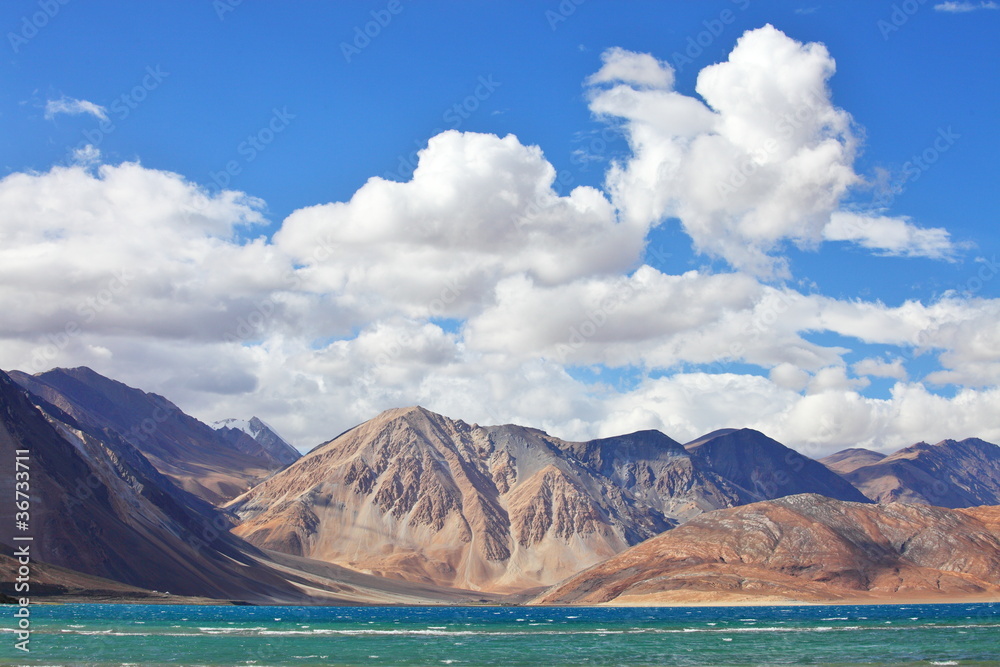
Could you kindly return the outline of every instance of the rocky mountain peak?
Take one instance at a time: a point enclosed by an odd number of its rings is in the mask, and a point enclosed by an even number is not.
[[[960,441],[946,440],[933,444],[920,442],[877,460],[845,470],[838,470],[844,478],[873,500],[884,502],[898,501],[956,508],[1000,504],[1000,446],[975,438],[968,438]]]
[[[582,442],[565,441],[535,429],[512,424],[482,427],[451,419],[418,406],[389,410],[321,445],[284,470],[233,501],[230,507],[242,520],[236,532],[254,544],[400,578],[494,591],[516,590],[553,582],[579,568],[598,561],[706,511],[803,491],[817,491],[865,502],[865,497],[828,469],[755,431],[727,429],[689,449],[654,429]]]
[[[828,496],[846,501],[867,502],[867,498],[849,483],[823,465],[755,430],[754,429],[725,430],[715,437],[704,437],[685,446],[687,450],[710,466],[717,474],[743,488],[756,500],[771,499],[799,493],[818,491]]]
[[[875,463],[885,458],[886,454],[863,448],[849,448],[837,452],[818,460],[824,465],[838,474],[843,474],[848,473],[858,468]]]
[[[277,434],[276,430],[254,415],[250,420],[229,418],[213,422],[212,427],[221,434],[236,448],[251,455],[272,460],[275,467],[282,467],[291,463],[298,459],[301,455],[298,451]]]
[[[13,371],[9,376],[23,388],[56,407],[80,423],[124,439],[141,452],[158,470],[183,488],[213,503],[225,502],[283,465],[260,451],[242,451],[209,426],[186,414],[177,406],[162,396],[140,390],[101,375],[86,367],[57,369],[34,375]]]

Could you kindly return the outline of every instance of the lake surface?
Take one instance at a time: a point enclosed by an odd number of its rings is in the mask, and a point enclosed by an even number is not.
[[[47,665],[497,665],[1000,665],[1000,604],[994,604],[921,605],[660,608],[488,607],[235,607],[77,604],[32,607],[31,653],[15,650],[10,613],[1,626],[0,664]]]

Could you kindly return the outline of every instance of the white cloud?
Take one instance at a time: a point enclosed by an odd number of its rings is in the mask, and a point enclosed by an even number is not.
[[[699,250],[725,259],[735,268],[767,278],[789,277],[786,261],[777,254],[785,242],[812,249],[842,226],[829,226],[849,191],[864,181],[852,168],[859,142],[850,114],[833,105],[827,83],[836,67],[824,44],[800,44],[769,25],[743,34],[726,61],[704,68],[698,76],[696,90],[701,100],[673,91],[671,77],[628,74],[669,69],[669,65],[621,49],[610,53],[597,81],[623,81],[618,85],[590,89],[590,108],[600,117],[623,122],[634,154],[608,171],[607,186],[625,219],[636,225],[654,225],[676,216]],[[839,234],[835,237],[894,254],[949,257],[951,248],[946,231],[923,230],[904,222],[891,226],[885,218],[866,224],[867,233]],[[642,85],[626,85],[636,79]]]
[[[106,108],[89,101],[64,96],[59,99],[47,101],[45,107],[45,119],[53,119],[58,114],[67,114],[71,115],[88,114],[92,115],[101,120],[108,120]]]
[[[792,443],[801,450],[818,456],[842,448],[857,446],[888,452],[921,441],[936,442],[946,438],[962,439],[976,434],[988,440],[997,441],[1000,431],[987,415],[995,411],[1000,400],[1000,388],[984,391],[964,390],[951,399],[932,394],[921,384],[897,383],[888,399],[867,398],[853,392],[831,392],[803,397],[788,404],[782,412],[761,423],[761,428],[783,442]]]
[[[913,225],[905,218],[895,218],[883,216],[870,216],[840,211],[832,214],[830,221],[823,230],[824,239],[830,241],[850,241],[869,249],[880,250],[887,255],[915,257],[926,257],[936,259],[953,259],[956,249],[950,239],[949,233],[944,228],[921,228]]]
[[[946,438],[980,437],[996,443],[1000,438],[1000,429],[994,416],[1000,403],[1000,388],[978,391],[965,389],[950,399],[932,394],[920,383],[897,383],[888,399],[867,398],[852,390],[817,392],[805,396],[781,387],[762,377],[730,374],[683,374],[646,381],[633,391],[610,400],[612,411],[606,419],[605,435],[646,428],[651,423],[682,443],[717,428],[746,427],[757,429],[788,445],[817,458],[846,447],[863,447],[889,452],[922,440],[936,442]],[[633,416],[635,406],[642,406],[644,413]]]
[[[593,278],[559,286],[539,286],[523,276],[498,283],[496,304],[470,320],[464,333],[470,349],[524,359],[540,354],[550,360],[573,365],[603,364],[613,366],[633,365],[670,370],[688,364],[710,364],[726,360],[747,362],[767,367],[789,362],[812,371],[838,362],[843,349],[822,347],[808,342],[799,335],[801,322],[813,323],[817,304],[795,292],[766,287],[744,274],[702,274],[694,271],[678,276],[667,275],[645,265],[629,277]]]
[[[99,150],[83,149],[72,167],[8,175],[0,183],[0,365],[34,371],[81,364],[172,399],[204,420],[259,414],[302,447],[311,446],[387,408],[416,403],[469,422],[527,424],[573,439],[655,427],[682,441],[724,426],[750,426],[814,454],[857,445],[884,449],[942,437],[1000,437],[995,418],[1000,402],[1000,301],[975,295],[1000,269],[987,260],[969,269],[968,294],[950,293],[933,302],[885,303],[832,298],[762,281],[788,271],[780,252],[787,241],[811,248],[831,239],[846,240],[881,254],[953,258],[953,244],[943,229],[921,229],[905,218],[843,212],[844,193],[861,182],[852,165],[858,142],[849,114],[833,105],[826,86],[835,64],[823,45],[799,43],[768,27],[745,34],[727,61],[701,71],[696,98],[675,92],[671,68],[650,55],[612,48],[587,86],[593,112],[623,122],[632,153],[607,173],[608,194],[586,186],[558,196],[556,171],[539,149],[514,137],[450,131],[431,138],[410,181],[399,183],[373,177],[348,200],[300,208],[288,217],[271,239],[238,240],[263,220],[263,202],[238,191],[210,194],[181,176],[131,163],[101,165]],[[698,248],[731,261],[734,272],[689,271],[677,276],[640,264],[651,226],[677,215]],[[848,362],[851,349],[814,342],[827,331],[849,340],[895,347],[892,357]],[[620,385],[574,379],[578,367],[618,368],[632,379]],[[907,383],[906,364],[918,354],[937,356],[938,370]],[[861,395],[870,376],[899,379],[889,399]],[[936,382],[959,385],[952,399],[933,395],[926,387]]]
[[[797,392],[802,391],[808,385],[811,375],[794,364],[783,362],[770,370],[769,377],[772,383],[783,389],[787,389]]]
[[[1000,5],[996,2],[992,1],[970,2],[966,1],[952,1],[951,0],[934,5],[934,10],[951,13],[965,13],[984,9],[993,10],[1000,9]]]
[[[852,370],[855,375],[897,379],[898,380],[907,380],[907,373],[902,358],[896,358],[891,361],[877,358],[866,358],[851,365]]]
[[[618,223],[612,205],[597,189],[579,186],[563,197],[554,191],[556,172],[537,147],[524,146],[512,134],[502,139],[492,135],[449,131],[433,137],[420,155],[412,180],[403,184],[372,177],[350,200],[301,209],[290,215],[274,238],[275,246],[306,266],[302,274],[312,288],[336,295],[339,304],[357,310],[364,320],[401,311],[411,317],[465,317],[492,300],[494,286],[507,276],[524,275],[543,285],[558,285],[586,275],[618,273],[635,265],[643,246],[645,230]]]
[[[936,383],[949,383],[977,387],[996,386],[1000,364],[1000,299],[970,298],[949,294],[940,300],[930,304],[908,301],[895,308],[872,302],[846,302],[823,297],[817,299],[816,319],[811,323],[802,322],[802,327],[830,331],[865,342],[899,346],[909,354],[918,355],[940,352],[938,359],[944,369],[930,375],[926,380]],[[996,266],[984,265],[977,275],[996,276]]]
[[[93,332],[218,340],[234,330],[239,318],[250,315],[263,297],[292,284],[291,264],[263,239],[240,245],[232,240],[235,227],[262,223],[261,202],[232,191],[212,196],[175,174],[145,168],[132,162],[115,166],[103,165],[92,171],[84,166],[56,167],[46,173],[15,173],[0,180],[0,308],[6,314],[0,323],[0,334],[35,337],[79,326]]]
[[[819,370],[809,382],[806,393],[810,395],[833,392],[838,394],[865,388],[870,382],[865,378],[849,378],[843,366],[831,366]]]
[[[603,52],[601,56],[603,64],[600,70],[587,78],[587,84],[592,85],[608,83],[623,83],[652,88],[670,88],[674,82],[673,68],[666,62],[655,59],[652,55],[633,52],[616,46]]]
[[[94,166],[100,163],[101,155],[100,150],[90,144],[75,149],[72,154],[72,160],[74,164],[85,166]]]
[[[932,304],[845,301],[768,286],[745,274],[689,272],[675,277],[646,266],[624,273],[639,251],[632,228],[616,222],[597,192],[582,190],[563,198],[547,192],[551,168],[537,152],[510,138],[454,134],[444,147],[434,140],[415,183],[434,196],[374,178],[350,202],[300,210],[288,219],[274,241],[235,242],[235,228],[261,222],[262,203],[235,191],[210,195],[179,176],[134,164],[58,167],[46,173],[13,174],[0,181],[0,295],[2,367],[39,371],[53,366],[86,364],[134,385],[167,395],[204,419],[259,413],[301,445],[312,445],[386,408],[416,403],[471,421],[524,423],[580,439],[630,428],[656,427],[681,440],[722,426],[747,424],[820,450],[893,435],[893,442],[929,437],[916,428],[885,426],[895,407],[859,396],[864,379],[846,377],[843,348],[818,345],[804,338],[806,332],[827,331],[916,353],[938,353],[942,368],[927,380],[981,386],[950,406],[971,413],[966,432],[989,437],[994,427],[979,418],[1000,370],[1000,301],[951,295]],[[592,364],[672,371],[673,377],[642,381],[637,391],[591,385],[571,378],[565,367]],[[805,427],[818,404],[857,417],[846,431],[827,425],[811,437]],[[686,367],[728,360],[756,365],[771,376],[676,372]],[[456,333],[431,322],[427,304],[441,298],[443,314],[458,314],[468,320]],[[495,164],[484,165],[481,184],[461,159],[470,141]],[[897,377],[896,365],[864,361],[852,368],[857,376]],[[489,227],[498,219],[476,211],[496,197],[505,202],[506,232]],[[548,203],[535,216],[519,213],[525,193],[544,193]],[[545,256],[551,247],[577,255],[606,250],[611,258],[602,266],[587,258]],[[451,279],[475,292],[474,299],[446,295],[438,282]],[[992,262],[982,262],[973,278],[985,283],[999,271]],[[473,198],[456,204],[447,193],[460,190]],[[485,183],[488,172],[497,174],[495,193]],[[456,215],[471,200],[473,215]],[[404,226],[408,220],[427,221],[413,229]]]

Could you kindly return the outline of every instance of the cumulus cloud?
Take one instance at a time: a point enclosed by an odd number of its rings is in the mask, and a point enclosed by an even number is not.
[[[804,326],[833,332],[868,343],[896,345],[913,355],[939,352],[938,360],[944,368],[929,375],[927,381],[979,387],[996,386],[1000,361],[1000,299],[967,298],[951,293],[936,302],[925,304],[915,301],[908,301],[897,307],[888,307],[878,302],[848,302],[817,296],[816,320]]]
[[[855,375],[897,379],[898,380],[907,380],[907,373],[902,358],[896,358],[891,361],[877,358],[866,358],[853,364],[851,368]]]
[[[863,247],[880,251],[887,255],[917,257],[926,257],[936,259],[953,259],[956,250],[946,229],[940,228],[920,228],[909,223],[905,217],[869,216],[840,211],[833,213],[828,224],[823,229],[823,239],[830,241],[851,241]]]
[[[769,377],[772,383],[783,389],[789,389],[796,392],[803,390],[808,384],[811,376],[807,372],[795,365],[787,362],[783,362],[772,368],[769,373]]]
[[[992,1],[970,2],[966,1],[950,1],[939,3],[933,6],[935,10],[950,13],[966,13],[983,9],[992,10],[1000,9],[1000,5],[996,2]]]
[[[645,229],[619,224],[610,201],[596,189],[582,186],[561,197],[554,189],[556,172],[538,147],[522,145],[516,137],[449,131],[433,137],[420,155],[411,181],[399,183],[372,177],[349,201],[321,205],[294,211],[274,237],[275,246],[305,266],[302,274],[314,289],[342,295],[343,304],[362,310],[366,319],[401,311],[412,317],[466,317],[492,298],[494,286],[507,276],[524,275],[543,285],[558,285],[586,275],[617,273],[636,265],[644,243]]]
[[[594,278],[560,286],[542,287],[521,276],[498,284],[496,304],[469,320],[465,333],[469,348],[524,359],[540,354],[559,363],[575,365],[601,364],[620,367],[632,365],[658,369],[675,369],[686,364],[713,364],[723,361],[742,361],[768,368],[786,362],[812,371],[837,362],[845,349],[821,347],[800,337],[801,322],[813,322],[816,304],[794,291],[768,288],[745,274],[705,274],[694,271],[678,276],[664,274],[645,265],[629,277]]]
[[[806,393],[810,395],[830,392],[841,393],[858,389],[862,389],[871,383],[865,378],[849,378],[846,369],[842,366],[831,366],[819,370],[809,382]]]
[[[145,168],[135,162],[118,165],[56,167],[45,173],[13,173],[0,181],[0,308],[6,313],[0,324],[0,334],[35,338],[85,327],[88,331],[216,340],[236,330],[238,321],[257,308],[262,295],[291,284],[291,264],[262,239],[239,245],[233,241],[234,229],[262,223],[261,202],[237,192],[208,193],[175,174]]]
[[[601,57],[603,65],[600,70],[586,79],[589,85],[609,83],[622,83],[653,88],[670,88],[674,82],[673,68],[665,62],[658,60],[651,55],[633,52],[616,46],[603,52]]]
[[[45,118],[50,120],[59,114],[77,115],[82,114],[88,114],[92,115],[100,120],[108,120],[106,108],[89,101],[64,96],[58,99],[47,101],[45,107]]]
[[[992,415],[1000,401],[1000,388],[979,391],[965,390],[950,398],[932,394],[920,383],[897,383],[887,399],[868,398],[852,390],[815,392],[805,395],[779,386],[766,378],[748,375],[696,373],[647,380],[634,390],[609,401],[611,411],[605,422],[604,435],[649,427],[659,428],[682,442],[719,428],[746,427],[757,429],[811,456],[820,457],[846,447],[865,447],[888,453],[922,440],[935,442],[948,438],[981,437],[994,442],[1000,439],[1000,429]],[[641,414],[632,406],[643,406]]]
[[[73,166],[5,176],[0,187],[0,367],[35,371],[84,364],[136,386],[166,395],[203,420],[259,414],[304,449],[388,408],[417,403],[469,422],[527,424],[572,439],[655,427],[682,441],[726,426],[751,426],[812,454],[857,445],[885,449],[946,437],[1000,438],[995,416],[1000,397],[1000,301],[979,294],[1000,268],[986,260],[971,268],[965,292],[894,305],[806,293],[769,280],[788,273],[780,250],[787,241],[811,248],[832,240],[851,242],[878,254],[954,259],[954,245],[944,229],[921,229],[906,218],[844,209],[845,193],[862,183],[852,166],[859,142],[848,112],[833,106],[827,85],[835,64],[823,45],[798,43],[770,26],[745,34],[727,60],[701,71],[694,97],[675,92],[672,68],[652,55],[611,48],[586,84],[592,111],[623,126],[632,153],[608,171],[606,190],[580,186],[562,195],[556,172],[539,147],[522,144],[516,137],[452,131],[431,137],[407,183],[373,177],[348,200],[299,208],[270,237],[248,238],[264,220],[264,202],[237,191],[211,193],[178,175],[134,163],[102,164],[98,149],[81,149]],[[641,263],[651,227],[675,215],[699,250],[728,259],[735,271],[670,274]],[[895,348],[888,357],[857,360],[850,348],[818,343],[816,333]],[[936,357],[939,366],[926,377],[907,377],[907,362],[920,354]],[[621,369],[622,383],[579,380],[579,368]],[[871,377],[897,379],[891,396],[877,399],[862,395]],[[953,397],[938,397],[927,388],[937,383],[958,385]]]
[[[634,229],[616,220],[599,192],[583,189],[559,198],[551,189],[552,168],[537,151],[510,138],[452,133],[430,143],[413,182],[398,185],[374,178],[349,202],[298,210],[273,239],[236,242],[235,230],[261,223],[263,203],[236,191],[211,195],[178,175],[133,164],[56,167],[46,173],[13,174],[0,181],[0,292],[4,367],[40,371],[53,366],[85,364],[137,386],[163,393],[207,420],[249,411],[262,414],[300,444],[309,445],[389,407],[415,403],[480,423],[520,422],[576,439],[653,426],[681,439],[724,426],[749,424],[817,451],[871,438],[897,408],[860,396],[866,376],[903,378],[897,362],[861,361],[845,374],[844,349],[808,341],[806,332],[825,331],[918,353],[937,353],[942,367],[926,381],[982,386],[951,407],[980,415],[1000,369],[1000,301],[951,295],[931,304],[846,301],[769,286],[744,273],[668,275],[647,265],[628,271],[642,247]],[[667,370],[676,374],[621,391],[573,379],[566,368],[589,365]],[[827,426],[810,436],[805,425],[818,404],[856,417],[848,430]],[[474,154],[492,155],[481,176],[468,175],[469,143]],[[726,373],[728,360],[757,366],[770,376]],[[928,437],[916,428],[897,427],[892,443]],[[996,275],[997,266],[984,260],[973,277],[981,283]],[[445,331],[436,316],[457,315],[465,320],[458,330]],[[988,438],[992,425],[970,418],[968,428]],[[692,365],[710,366],[711,373],[677,373]],[[545,256],[552,247],[585,258]],[[586,258],[587,252],[608,252],[605,264]],[[937,405],[913,386],[904,394]],[[496,171],[495,194],[483,180]],[[488,217],[495,206],[506,218]]]
[[[723,258],[736,268],[766,278],[788,278],[787,262],[776,254],[785,242],[812,249],[824,240],[828,227],[835,238],[894,254],[947,257],[951,246],[944,230],[922,230],[902,220],[873,219],[851,234],[830,221],[851,189],[864,183],[852,167],[860,143],[850,115],[833,104],[827,82],[835,71],[835,62],[822,43],[801,44],[769,25],[743,34],[726,61],[705,68],[698,75],[696,90],[701,100],[675,92],[669,64],[619,49],[606,54],[604,67],[588,83],[618,82],[615,86],[590,88],[590,109],[600,117],[623,123],[634,155],[611,168],[606,183],[616,205],[633,224],[655,225],[676,216],[699,250]]]

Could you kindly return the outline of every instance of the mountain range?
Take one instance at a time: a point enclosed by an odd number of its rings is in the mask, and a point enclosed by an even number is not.
[[[871,499],[880,502],[898,501],[956,508],[1000,504],[1000,446],[975,438],[968,438],[960,441],[945,440],[933,445],[923,442],[907,447],[887,456],[868,450],[855,448],[836,453],[820,461],[836,472]]]
[[[230,516],[157,469],[149,458],[111,425],[112,419],[99,418],[77,407],[81,421],[45,399],[28,392],[0,370],[0,457],[13,462],[16,449],[29,451],[30,502],[28,534],[16,528],[14,503],[0,504],[2,594],[12,596],[17,561],[7,555],[15,552],[8,536],[29,534],[31,556],[38,578],[32,580],[31,595],[79,592],[154,601],[169,593],[191,597],[275,603],[323,603],[327,604],[460,602],[483,601],[482,595],[392,582],[329,565],[259,550],[229,532],[234,523]],[[14,498],[14,475],[0,477],[0,493]],[[220,449],[217,464],[242,460]],[[184,469],[181,463],[165,462],[170,470]],[[261,463],[250,459],[254,472]],[[192,418],[177,416],[182,425]],[[161,444],[158,453],[172,451]],[[247,471],[229,470],[235,477]],[[225,440],[207,442],[221,447]]]
[[[272,461],[274,465],[282,467],[292,463],[300,457],[300,453],[277,434],[274,429],[257,417],[253,417],[249,420],[229,418],[213,422],[211,426],[234,446],[241,451],[252,456]]]
[[[997,513],[987,508],[942,510],[997,503],[998,446],[975,439],[916,445],[889,456],[853,448],[817,462],[754,430],[725,428],[683,445],[656,430],[572,443],[527,426],[466,424],[418,407],[389,410],[301,455],[260,419],[225,419],[206,426],[161,396],[143,392],[82,367],[31,375],[0,372],[0,454],[12,460],[14,448],[31,451],[34,558],[45,563],[45,591],[106,591],[136,599],[159,599],[164,593],[258,602],[387,603],[593,602],[618,603],[723,599],[863,599],[895,594],[988,595],[997,593]],[[10,507],[0,507],[4,535],[16,534]],[[12,492],[13,477],[4,476],[0,493]],[[0,557],[5,582],[14,565]],[[950,534],[941,545],[927,536]]]
[[[164,397],[135,389],[84,368],[58,369],[34,375],[13,371],[9,376],[25,389],[79,422],[103,434],[111,434],[126,441],[142,453],[156,469],[186,490],[214,504],[229,500],[284,465],[280,456],[275,456],[267,446],[253,440],[252,436],[236,439],[224,431],[218,431],[186,414]]]
[[[682,526],[651,539],[578,574],[542,593],[536,601],[541,604],[620,604],[641,605],[703,601],[738,603],[750,601],[879,602],[930,600],[942,593],[973,599],[996,600],[1000,597],[1000,507],[983,507],[961,510],[900,503],[873,505],[838,501],[813,494],[802,494],[704,514]]]
[[[866,502],[866,498],[836,474],[759,433],[745,430],[721,435],[688,449],[656,430],[585,442],[566,442],[538,430],[512,425],[483,427],[455,421],[418,407],[389,411],[324,444],[227,505],[241,520],[234,532],[255,545],[327,561],[392,577],[495,592],[508,592],[549,585],[707,511],[775,497],[804,488],[830,497]],[[745,449],[746,458],[736,457],[732,449]]]

